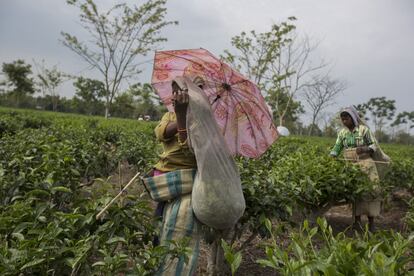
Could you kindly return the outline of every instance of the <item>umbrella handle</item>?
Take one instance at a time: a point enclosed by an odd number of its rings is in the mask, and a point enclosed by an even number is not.
[[[138,172],[128,183],[111,201],[96,215],[96,220],[98,220],[107,209],[119,198],[122,194],[135,180],[140,174],[140,172]]]

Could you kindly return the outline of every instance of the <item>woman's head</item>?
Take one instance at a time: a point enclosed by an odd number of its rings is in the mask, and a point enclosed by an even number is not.
[[[193,79],[193,83],[200,88],[203,89],[205,85],[205,82],[203,78],[199,76],[197,76]]]
[[[176,81],[173,81],[172,84],[172,94],[174,94],[179,93],[177,92],[181,90],[181,89],[179,85]]]
[[[344,111],[340,113],[340,117],[343,124],[345,126],[350,129],[353,129],[355,126],[355,124],[351,116],[348,112]]]
[[[358,113],[358,111],[355,107],[351,105],[342,109],[340,114],[342,123],[345,125],[346,118],[347,116],[351,117],[347,126],[348,128],[352,128],[357,127],[360,125],[365,125],[365,123],[361,118]],[[352,121],[352,125],[351,123]]]
[[[202,89],[205,87],[205,82],[203,78],[199,76],[195,76],[195,77],[191,79],[187,77],[176,77],[172,82],[172,93],[174,94],[182,90],[186,90],[187,85],[186,82],[191,81],[198,87]]]
[[[185,91],[187,89],[186,80],[182,77],[176,77],[172,82],[172,93],[173,95],[179,92],[180,91]]]

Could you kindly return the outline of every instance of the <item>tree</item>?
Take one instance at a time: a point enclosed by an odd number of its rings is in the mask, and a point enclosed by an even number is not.
[[[270,106],[272,110],[273,119],[280,124],[279,125],[288,127],[291,130],[295,128],[295,123],[299,118],[300,114],[304,113],[304,109],[301,102],[295,100],[290,98],[290,96],[287,91],[281,90],[276,90],[270,89],[266,99]],[[283,117],[279,117],[283,115]]]
[[[327,76],[321,79],[314,78],[314,84],[309,86],[305,87],[303,96],[307,104],[311,111],[312,115],[312,120],[308,131],[308,135],[311,135],[317,119],[321,111],[325,109],[328,105],[333,103],[335,99],[339,94],[343,92],[346,87],[345,83],[339,80],[333,79]]]
[[[372,119],[374,126],[375,132],[382,133],[382,129],[386,124],[386,122],[391,120],[394,116],[396,108],[395,105],[395,100],[387,100],[386,97],[375,97],[377,98],[372,98],[366,103],[357,105],[357,109],[365,116],[366,121]]]
[[[327,113],[321,114],[321,117],[324,123],[323,131],[324,135],[324,136],[333,137],[337,137],[337,135],[341,128],[343,128],[343,124],[339,115],[339,113],[329,113],[331,112]]]
[[[135,109],[133,96],[132,94],[128,92],[123,92],[125,93],[120,94],[115,97],[112,110],[111,115],[112,116],[116,117],[131,118],[135,117]]]
[[[411,134],[404,132],[406,131],[398,131],[393,141],[397,143],[409,145],[414,145],[414,136],[410,135]]]
[[[105,86],[105,117],[108,117],[110,108],[113,100],[116,95],[120,90],[123,83],[129,79],[136,77],[140,72],[139,68],[140,64],[137,60],[139,56],[144,56],[156,48],[159,43],[167,40],[159,34],[166,26],[178,23],[175,21],[165,21],[166,10],[165,5],[167,0],[149,0],[140,6],[129,7],[125,4],[119,4],[114,6],[106,12],[99,11],[97,6],[93,0],[67,0],[67,3],[77,7],[80,11],[81,26],[90,33],[90,40],[83,42],[79,41],[77,37],[68,33],[62,32],[63,39],[62,44],[67,47],[78,55],[92,68],[97,70],[103,78],[103,82]]]
[[[311,123],[307,128],[306,131],[307,132],[309,136],[322,136],[323,132],[319,127],[317,124],[315,124]]]
[[[139,115],[149,115],[153,119],[159,119],[166,110],[164,106],[165,105],[161,105],[161,101],[151,85],[147,83],[143,84],[138,83],[130,86],[129,91],[136,99],[136,113]]]
[[[59,97],[57,89],[63,82],[68,75],[67,75],[62,72],[58,70],[55,64],[52,69],[48,69],[44,64],[44,60],[41,64],[35,62],[35,65],[38,71],[37,76],[37,85],[39,85],[40,89],[44,97],[49,94],[52,102],[52,110],[57,112],[57,108]]]
[[[406,125],[406,131],[408,134],[413,127],[414,129],[414,111],[410,112],[405,111],[400,113],[399,113],[396,117],[395,121],[391,124],[391,126],[395,126]]]
[[[253,30],[248,33],[244,32],[231,38],[231,44],[236,50],[236,54],[232,53],[228,50],[225,50],[222,59],[230,64],[248,77],[252,81],[258,85],[260,89],[265,89],[269,81],[273,77],[270,69],[272,65],[279,58],[281,46],[290,41],[287,34],[296,28],[291,22],[297,19],[290,17],[288,22],[283,22],[279,25],[273,24],[269,32],[257,33]]]
[[[318,43],[312,43],[310,38],[307,36],[299,37],[297,33],[292,33],[289,40],[281,46],[279,57],[272,65],[272,83],[271,81],[272,91],[282,90],[288,96],[288,100],[285,104],[279,97],[272,103],[276,108],[274,109],[278,110],[279,123],[281,126],[290,109],[290,105],[294,105],[294,99],[308,87],[313,86],[319,82],[319,80],[311,77],[328,66],[323,60],[319,60],[317,64],[312,63],[312,54],[317,49]]]
[[[270,31],[262,33],[258,33],[253,30],[248,33],[244,32],[232,38],[231,43],[235,50],[233,54],[229,50],[225,50],[222,59],[230,64],[259,86],[273,111],[274,116],[279,118],[279,125],[283,125],[284,117],[277,116],[282,113],[280,106],[276,104],[278,99],[282,100],[286,99],[286,91],[279,87],[271,83],[277,80],[281,80],[287,77],[286,75],[275,75],[272,69],[273,64],[277,63],[280,57],[280,53],[283,46],[290,42],[289,33],[293,31],[295,27],[291,22],[297,19],[290,17],[288,22],[284,22],[279,25],[273,24]],[[285,102],[285,109],[290,109],[290,99]],[[292,108],[296,110],[298,108]]]
[[[90,79],[88,78],[78,77],[73,84],[76,90],[74,99],[74,103],[79,111],[80,112],[86,114],[92,115],[96,115],[103,114],[104,104],[102,100],[105,94],[105,87],[104,83],[98,80]]]
[[[284,22],[279,25],[274,24],[269,32],[259,33],[252,31],[248,34],[244,32],[237,36],[233,37],[231,43],[237,49],[236,54],[233,54],[226,50],[223,56],[223,60],[231,64],[253,81],[263,90],[267,101],[273,110],[275,118],[279,120],[278,125],[284,125],[285,121],[285,117],[289,116],[289,112],[298,109],[290,107],[296,104],[294,99],[297,93],[302,89],[309,84],[306,78],[309,74],[325,67],[327,65],[323,62],[315,66],[310,61],[311,52],[315,50],[316,45],[312,45],[307,37],[301,40],[299,39],[297,34],[294,33],[295,27],[292,23],[296,18],[290,17],[288,22]]]
[[[28,94],[35,94],[34,82],[30,75],[32,74],[31,65],[26,63],[20,59],[11,63],[3,63],[2,67],[2,71],[6,78],[3,84],[1,85],[5,87],[4,91],[9,94],[14,98],[15,106],[19,107],[22,99]]]

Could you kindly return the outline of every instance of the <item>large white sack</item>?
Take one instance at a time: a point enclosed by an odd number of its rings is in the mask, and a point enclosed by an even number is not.
[[[197,172],[192,193],[192,206],[196,217],[203,223],[215,229],[224,229],[233,227],[243,214],[245,207],[245,202],[242,190],[240,177],[237,166],[227,147],[225,140],[214,118],[212,110],[208,99],[202,90],[186,78],[184,79],[187,86],[190,100],[187,115],[187,121],[188,141],[190,146],[194,152],[197,163]]]

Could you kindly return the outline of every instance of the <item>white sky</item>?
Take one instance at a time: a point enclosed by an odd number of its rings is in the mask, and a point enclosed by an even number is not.
[[[337,100],[337,104],[329,107],[327,112],[334,112],[341,106],[362,103],[373,97],[385,96],[396,101],[398,111],[414,111],[414,0],[406,0],[279,0],[170,0],[167,5],[169,20],[179,20],[179,26],[169,26],[163,33],[169,40],[160,47],[166,49],[193,48],[203,47],[218,55],[225,49],[229,49],[231,37],[245,31],[255,30],[259,32],[268,31],[272,23],[279,23],[291,15],[297,18],[297,28],[299,32],[308,34],[320,42],[317,54],[335,65],[331,76],[347,81],[348,89]],[[71,74],[97,77],[95,73],[85,70],[86,66],[80,58],[59,43],[60,32],[65,31],[74,34],[83,34],[75,7],[68,6],[64,0],[0,0],[0,63],[13,61],[20,58],[30,63],[44,59],[48,66],[58,65],[58,69]],[[149,82],[152,65],[149,61],[144,68],[144,72],[138,79],[142,82]],[[61,95],[72,96],[75,90],[70,82],[62,87]],[[110,7],[118,1],[96,0],[98,7]]]

